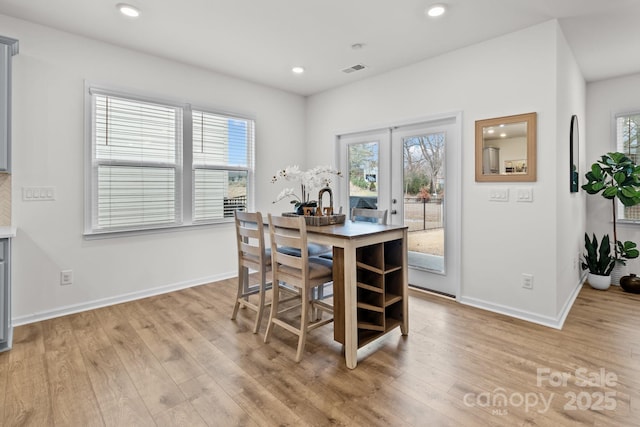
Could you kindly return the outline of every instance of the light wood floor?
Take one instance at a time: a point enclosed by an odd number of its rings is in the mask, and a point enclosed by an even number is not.
[[[242,309],[236,322],[229,320],[235,284],[230,280],[15,328],[14,349],[0,355],[0,424],[7,426],[119,426],[352,425],[375,426],[529,426],[594,425],[613,426],[640,425],[640,296],[626,294],[617,288],[604,292],[583,288],[562,332],[480,310],[432,296],[410,298],[410,336],[403,338],[398,330],[359,351],[359,366],[353,371],[346,369],[340,346],[332,340],[332,325],[311,332],[302,363],[294,364],[295,344],[293,336],[278,327],[270,344],[262,344],[266,320],[258,336],[250,332],[255,313]],[[598,374],[602,368],[609,377],[608,387],[579,386],[579,377]],[[564,386],[554,386],[547,378],[558,379],[563,372],[569,376]],[[548,370],[538,386],[537,369]],[[546,410],[542,398],[551,405]]]

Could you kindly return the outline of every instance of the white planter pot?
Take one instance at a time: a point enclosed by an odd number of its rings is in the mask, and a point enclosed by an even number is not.
[[[620,284],[620,280],[622,277],[627,275],[627,266],[619,262],[616,262],[614,267],[611,273],[611,285],[614,285],[619,286]]]
[[[605,290],[609,288],[611,284],[611,276],[605,276],[589,273],[588,274],[587,280],[591,287],[595,289],[601,290]]]

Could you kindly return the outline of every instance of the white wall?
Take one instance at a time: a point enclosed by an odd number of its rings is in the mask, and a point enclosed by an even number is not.
[[[557,170],[556,193],[557,191],[556,204],[557,219],[556,223],[557,273],[557,310],[562,310],[564,305],[569,301],[581,282],[582,273],[578,254],[582,254],[584,245],[584,232],[586,228],[586,193],[580,189],[578,193],[570,193],[569,176],[570,153],[569,144],[571,118],[574,114],[578,116],[580,142],[578,163],[581,177],[586,172],[584,159],[588,135],[590,145],[591,137],[585,130],[587,120],[585,116],[586,84],[568,44],[560,29],[558,27],[557,50],[557,108],[558,112],[556,164]]]
[[[13,216],[18,232],[13,248],[13,313],[15,322],[21,323],[86,307],[99,302],[110,303],[125,295],[141,295],[156,288],[188,285],[236,275],[235,239],[232,225],[213,226],[159,234],[88,241],[83,238],[84,80],[136,91],[153,96],[188,101],[201,106],[252,115],[256,120],[256,209],[271,210],[271,202],[277,193],[269,182],[276,164],[301,163],[304,159],[305,99],[299,96],[51,29],[0,15],[1,35],[19,39],[20,51],[13,64]],[[56,188],[56,200],[52,202],[23,202],[20,195],[22,186],[52,186]],[[71,268],[75,274],[73,286],[59,286],[59,272]]]
[[[586,152],[586,163],[588,167],[599,159],[602,154],[616,150],[615,131],[613,119],[615,113],[640,111],[640,74],[626,76],[587,84],[586,131],[589,137]],[[607,233],[613,239],[611,202],[599,196],[587,196],[587,230],[589,234],[594,233],[599,237]],[[631,240],[640,245],[640,227],[632,225],[617,224],[618,240]],[[640,273],[640,259],[628,261],[626,271],[630,273]],[[584,174],[580,175],[584,181]]]
[[[556,52],[559,28],[555,20],[343,87],[310,97],[307,106],[307,162],[333,163],[335,135],[343,131],[427,117],[448,112],[463,111],[462,159],[462,279],[459,300],[547,324],[557,324],[559,313],[557,302],[557,212],[550,208],[556,205],[558,124]],[[524,184],[476,183],[474,172],[474,120],[530,112],[538,112],[538,182]],[[520,186],[533,187],[534,203],[516,203],[513,197],[508,203],[488,202],[489,189],[496,187],[508,187],[513,195]],[[522,289],[522,273],[534,274],[534,290]]]

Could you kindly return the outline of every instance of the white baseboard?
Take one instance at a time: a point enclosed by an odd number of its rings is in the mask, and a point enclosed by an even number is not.
[[[587,275],[583,274],[579,283],[574,289],[567,299],[559,315],[559,327],[556,329],[562,329],[565,321],[575,301],[576,300],[581,289],[586,280]]]
[[[226,279],[237,276],[236,272],[232,273],[225,273],[218,275],[196,279],[149,289],[120,295],[116,296],[57,308],[50,310],[44,311],[16,317],[12,318],[12,326],[18,326],[63,316],[76,313],[122,303],[162,294]]]
[[[586,277],[583,277],[574,289],[569,297],[566,301],[562,309],[556,317],[545,316],[530,312],[490,302],[475,298],[462,296],[457,298],[457,301],[463,304],[505,315],[527,321],[556,329],[562,329],[565,321],[578,295]]]

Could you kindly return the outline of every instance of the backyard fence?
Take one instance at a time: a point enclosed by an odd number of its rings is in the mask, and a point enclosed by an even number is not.
[[[439,229],[443,227],[443,211],[444,205],[442,199],[434,198],[428,201],[424,201],[424,199],[415,197],[404,197],[404,222],[410,232],[415,231]]]

